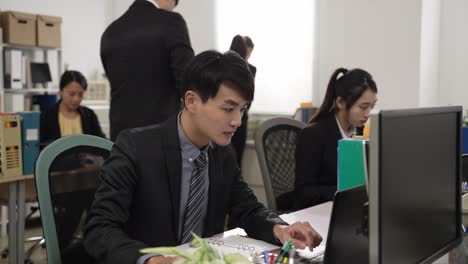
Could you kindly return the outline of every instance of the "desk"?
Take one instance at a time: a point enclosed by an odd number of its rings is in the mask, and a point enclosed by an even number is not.
[[[309,221],[314,229],[322,236],[323,240],[321,245],[325,246],[327,238],[329,224],[332,208],[333,202],[329,202],[321,204],[315,206],[298,211],[287,214],[281,215],[281,218],[290,224],[299,221]],[[446,254],[439,259],[434,262],[434,264],[447,264],[451,263],[455,264],[459,262],[455,262],[449,261],[449,254]],[[463,261],[459,264],[464,263]]]
[[[328,202],[322,204],[291,213],[280,215],[283,220],[291,224],[297,221],[306,221],[310,222],[313,228],[322,236],[323,240],[320,246],[325,246],[326,244],[330,216],[331,216],[333,202]],[[236,235],[247,236],[244,230],[240,228],[236,228],[214,236],[214,238],[221,237],[226,237]],[[434,262],[436,264],[460,264],[465,262],[458,260],[449,260],[449,254],[446,254],[439,259]],[[182,249],[186,249],[187,247],[182,246]]]
[[[24,240],[25,218],[25,183],[27,180],[33,182],[33,175],[22,175],[20,176],[16,176],[4,178],[0,178],[0,185],[8,185],[8,220],[9,224],[8,231],[9,262],[14,264],[19,263],[24,263]]]
[[[298,221],[306,221],[310,222],[314,229],[322,235],[323,239],[321,246],[324,246],[326,242],[330,216],[332,208],[332,202],[330,202],[319,205],[310,208],[287,214],[280,215],[280,217],[288,223],[291,224]],[[248,236],[242,228],[235,228],[209,238],[204,239],[209,243],[213,240],[218,241],[223,241],[221,248],[214,247],[225,254],[228,253],[239,253],[249,258],[250,254],[242,251],[236,252],[236,245],[239,245],[239,248],[243,248],[247,245],[255,246],[256,250],[260,249],[260,251],[277,249],[278,245],[273,245],[265,242],[252,239],[242,239],[242,242],[238,241],[237,239],[229,239],[229,237],[236,236]],[[178,246],[178,248],[193,254],[196,249],[190,248],[188,244],[183,244],[185,245]],[[214,245],[220,246],[219,242]],[[229,246],[224,246],[229,243]],[[234,240],[237,240],[235,243]],[[234,248],[234,251],[231,249]]]
[[[311,207],[294,212],[287,214],[280,215],[281,218],[288,223],[291,224],[298,221],[308,221],[315,230],[322,236],[323,240],[321,244],[324,245],[326,244],[330,218],[333,204],[332,202],[328,202]]]

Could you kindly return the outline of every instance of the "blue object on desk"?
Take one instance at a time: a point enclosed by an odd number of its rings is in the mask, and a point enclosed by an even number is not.
[[[468,127],[463,127],[462,130],[462,154],[468,154]]]
[[[58,96],[57,95],[53,95],[45,94],[47,95],[42,95],[36,96],[40,107],[40,111],[42,112],[46,111],[51,108],[56,104],[58,100]]]
[[[29,174],[33,174],[34,166],[35,161],[39,153],[39,145],[40,137],[39,133],[40,121],[40,112],[21,112],[17,114],[21,115],[21,129],[22,151],[23,171],[23,175]]]

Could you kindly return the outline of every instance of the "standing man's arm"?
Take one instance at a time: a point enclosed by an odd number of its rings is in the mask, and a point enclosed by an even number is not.
[[[194,52],[191,46],[189,35],[186,23],[182,16],[177,13],[173,13],[173,18],[170,22],[168,28],[168,36],[166,39],[166,45],[170,53],[170,68],[174,79],[176,83],[176,88],[179,88],[181,76],[184,69],[188,61],[194,57]]]
[[[110,156],[104,164],[100,178],[100,184],[96,192],[94,201],[89,214],[85,230],[85,236],[84,245],[89,254],[100,262],[109,263],[135,263],[142,254],[137,251],[148,246],[143,243],[132,239],[124,231],[127,222],[130,216],[130,209],[134,190],[137,183],[138,179],[135,167],[135,158],[132,140],[127,132],[121,132],[115,143]]]

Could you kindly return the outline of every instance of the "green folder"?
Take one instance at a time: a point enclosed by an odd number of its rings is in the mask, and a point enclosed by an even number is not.
[[[338,191],[340,191],[362,185],[366,184],[367,178],[367,172],[366,143],[368,146],[368,140],[356,139],[343,139],[338,141]]]

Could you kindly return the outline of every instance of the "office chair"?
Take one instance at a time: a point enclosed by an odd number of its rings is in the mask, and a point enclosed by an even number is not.
[[[39,207],[47,251],[48,263],[91,263],[92,259],[87,255],[82,244],[82,229],[87,212],[92,203],[95,191],[98,184],[98,178],[102,165],[109,155],[113,144],[111,141],[91,135],[72,135],[58,139],[43,149],[37,159],[35,169],[36,189],[39,203]]]
[[[290,211],[293,207],[293,196],[292,192],[294,188],[295,174],[295,153],[297,138],[301,130],[304,128],[305,124],[297,120],[290,118],[279,117],[263,121],[257,128],[255,132],[255,145],[259,163],[264,183],[267,201],[269,208],[281,212]]]

